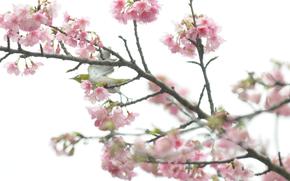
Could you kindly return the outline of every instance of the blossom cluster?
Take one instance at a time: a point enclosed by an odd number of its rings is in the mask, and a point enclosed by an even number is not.
[[[289,84],[286,79],[285,72],[284,70],[288,68],[283,64],[280,63],[275,65],[272,71],[266,72],[259,76],[254,75],[253,73],[249,73],[247,78],[238,82],[233,88],[233,92],[237,94],[242,101],[248,102],[256,105],[260,105],[263,101],[262,105],[266,110],[280,103],[284,100],[290,98],[290,90]],[[275,114],[285,116],[290,116],[290,104],[286,104],[278,108],[273,111]],[[265,92],[265,97],[263,100],[263,92]]]
[[[214,164],[214,163],[206,165],[201,164],[197,164],[199,161],[202,162],[209,159],[224,160],[228,159],[234,156],[237,152],[234,153],[232,148],[229,143],[227,148],[222,143],[227,142],[234,144],[239,144],[248,142],[245,138],[250,139],[248,135],[245,134],[245,130],[235,128],[231,128],[232,134],[226,135],[215,143],[210,139],[206,139],[202,141],[191,139],[185,140],[180,137],[180,133],[176,130],[174,130],[165,136],[158,139],[150,146],[139,140],[134,143],[133,150],[133,154],[136,161],[139,162],[139,166],[145,171],[153,174],[157,176],[163,176],[180,180],[197,180],[202,181],[209,180],[218,176],[210,172],[215,170],[227,180],[236,180],[233,178],[238,178],[242,180],[246,180],[254,175],[251,171],[250,171],[238,160],[222,164]],[[236,136],[233,140],[228,138],[231,136]],[[191,164],[191,162],[195,162],[196,164]]]
[[[24,63],[25,63],[24,68],[23,68],[19,65],[19,61],[13,62],[9,62],[5,64],[8,73],[16,75],[16,76],[21,74],[24,75],[31,75],[35,74],[36,70],[41,66],[44,64],[40,62],[36,62],[32,61],[28,62],[26,59]]]
[[[15,42],[18,44],[18,48],[25,47],[32,47],[39,46],[37,47],[42,53],[53,54],[60,54],[63,48],[64,53],[68,54],[68,51],[65,46],[68,46],[75,49],[75,54],[80,57],[92,60],[96,60],[96,46],[101,47],[103,46],[99,36],[94,32],[86,30],[87,26],[89,25],[89,21],[83,18],[72,18],[67,12],[64,16],[64,21],[62,27],[56,27],[53,25],[53,21],[56,16],[57,7],[55,2],[50,2],[46,0],[39,1],[38,6],[14,6],[13,10],[2,14],[0,14],[0,28],[4,29],[6,32],[4,39],[8,42],[11,47],[11,42]],[[25,65],[25,70],[23,70],[23,75],[33,74],[40,64],[31,62]],[[20,75],[19,65],[18,61],[7,64],[7,71],[16,75]]]
[[[120,107],[117,107],[112,109],[104,107],[94,106],[96,107],[92,107],[88,108],[88,111],[91,116],[92,119],[95,120],[95,126],[99,128],[101,130],[114,130],[129,124],[133,121],[136,119],[134,118],[138,115],[135,113],[129,112],[128,111],[126,116],[123,111]]]
[[[130,150],[122,138],[118,137],[114,137],[114,138],[105,144],[104,152],[102,158],[102,168],[105,170],[109,171],[112,175],[112,176],[120,178],[126,180],[131,180],[132,177],[136,175],[134,171],[133,171],[135,167],[136,164],[132,157],[132,155],[130,152]]]
[[[55,3],[53,3],[46,1],[42,1],[37,7],[25,6],[14,6],[13,11],[8,12],[0,15],[0,27],[6,30],[5,38],[18,43],[24,46],[33,46],[41,42],[48,46],[53,38],[47,26],[52,25],[53,19],[56,15],[56,7]]]
[[[89,24],[88,20],[84,18],[75,18],[71,17],[67,12],[66,14],[65,12],[63,25],[60,27],[61,31],[57,31],[55,36],[57,40],[62,42],[71,47],[75,48],[76,55],[80,56],[78,57],[94,60],[96,59],[96,47],[94,46],[102,47],[103,45],[98,35],[94,32],[93,32],[86,30]]]
[[[146,23],[148,23],[154,21],[157,17],[159,10],[160,6],[158,5],[157,0],[137,0],[139,1],[131,0],[115,0],[113,6],[113,13],[115,18],[119,21],[123,23],[127,23],[127,21],[132,20],[139,22]]]
[[[204,49],[206,53],[214,51],[219,47],[223,40],[218,34],[219,32],[219,28],[213,20],[205,16],[201,15],[202,16],[194,16],[196,17],[189,16],[183,19],[180,24],[177,25],[177,36],[170,34],[166,35],[163,40],[163,43],[168,46],[168,47],[172,53],[180,53],[183,55],[191,57],[195,56],[197,52],[197,40],[200,39],[204,42]]]

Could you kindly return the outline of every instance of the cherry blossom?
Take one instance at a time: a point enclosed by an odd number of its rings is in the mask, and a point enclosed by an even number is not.
[[[159,12],[159,8],[160,8],[157,2],[157,0],[145,0],[131,1],[119,0],[115,0],[113,3],[113,14],[116,19],[121,22],[126,24],[128,20],[133,20],[138,22],[147,23],[151,22],[157,19],[157,16]]]
[[[7,71],[9,74],[13,74],[18,75],[20,74],[20,72],[17,62],[11,62],[6,64]]]
[[[192,15],[183,19],[180,24],[177,25],[177,36],[171,35],[171,34],[164,36],[163,43],[168,46],[172,53],[180,53],[183,55],[193,57],[195,56],[197,51],[196,46],[192,42],[196,42],[198,37],[203,40],[205,52],[210,52],[214,51],[219,47],[223,40],[218,34],[219,32],[219,28],[212,19],[202,15],[195,17],[196,25],[194,24]]]
[[[130,180],[137,174],[133,171],[135,167],[135,163],[133,159],[129,149],[126,144],[123,140],[124,139],[120,138],[115,137],[105,145],[103,157],[102,155],[102,168],[105,170],[109,171],[112,175],[112,176],[127,180]]]
[[[91,107],[87,109],[89,110],[88,111],[91,116],[91,118],[95,120],[95,126],[99,128],[101,130],[112,130],[117,129],[124,126],[129,124],[133,121],[134,121],[137,114],[132,113],[128,112],[127,115],[124,114],[122,109],[120,108],[116,108],[112,110],[109,110],[105,108],[101,107]]]
[[[43,66],[43,63],[39,62],[31,62],[31,65],[26,64],[25,68],[23,72],[24,75],[31,75],[35,74],[36,70],[41,66]]]

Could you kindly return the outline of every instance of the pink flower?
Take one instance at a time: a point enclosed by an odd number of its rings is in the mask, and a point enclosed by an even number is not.
[[[274,88],[269,92],[269,93],[267,96],[265,106],[266,109],[268,109],[277,104],[278,104],[284,100],[290,97],[290,91],[288,90],[286,90],[286,93],[284,89]],[[286,116],[290,116],[290,105],[288,104],[286,104],[274,110],[273,112],[277,114],[278,115]]]
[[[117,128],[122,127],[126,125],[131,124],[129,123],[135,119],[135,117],[133,117],[133,120],[131,116],[133,115],[130,115],[130,119],[127,119],[127,116],[125,116],[121,108],[117,108],[115,109],[114,109],[110,117],[111,119],[112,121],[113,119],[114,124]]]
[[[90,107],[92,108],[87,108],[88,111],[91,116],[91,119],[95,119],[101,121],[102,121],[106,120],[108,116],[108,112],[107,109],[106,109],[102,107]]]
[[[19,28],[24,31],[34,31],[38,29],[40,27],[41,23],[38,21],[37,21],[32,17],[27,17],[29,18],[22,19],[19,23]]]
[[[101,107],[90,107],[92,108],[87,108],[89,113],[91,116],[91,118],[95,120],[95,126],[99,128],[101,130],[112,130],[117,129],[124,126],[129,124],[133,121],[134,121],[137,114],[133,113],[128,113],[126,116],[123,112],[121,108],[116,108],[110,111],[105,108]]]
[[[163,137],[156,140],[154,147],[155,154],[161,156],[167,155],[172,150],[174,145],[173,144],[169,138],[167,137]]]
[[[202,168],[200,168],[186,169],[186,166],[182,164],[159,164],[159,170],[162,175],[167,177],[169,178],[173,178],[181,180],[189,180],[202,181],[206,181],[210,180],[211,176],[205,172],[204,172]]]
[[[215,166],[216,168],[222,176],[224,178],[227,180],[231,180],[232,181],[237,180],[241,180],[245,181],[249,179],[249,178],[254,176],[254,174],[249,170],[245,169],[241,162],[240,162],[237,160],[236,160],[231,163],[227,164],[218,164]]]
[[[82,58],[86,58],[89,59],[91,54],[90,55],[91,52],[85,47],[83,48],[81,48],[76,51],[77,55]]]
[[[249,135],[248,131],[244,129],[236,128],[232,127],[227,129],[226,129],[224,134],[222,138],[219,142],[219,146],[225,148],[235,148],[239,145],[243,146],[244,147],[253,147],[255,143],[254,142],[252,138]]]
[[[285,79],[283,74],[282,73],[281,69],[277,69],[279,68],[275,69],[272,72],[263,74],[262,79],[266,84],[270,86],[274,86],[278,83],[284,84],[285,83]]]
[[[15,62],[11,62],[6,64],[7,71],[9,74],[13,74],[18,75],[20,74],[20,71],[17,63]]]
[[[110,94],[109,93],[106,89],[102,87],[98,87],[93,90],[92,89],[91,84],[90,86],[88,82],[84,82],[86,83],[82,84],[82,86],[86,86],[87,87],[82,87],[86,89],[85,92],[85,98],[93,103],[95,103],[97,101],[102,101],[108,98]],[[90,88],[91,90],[88,89]]]
[[[176,52],[180,51],[180,47],[179,46],[173,39],[174,39],[173,35],[166,35],[163,40],[163,43],[168,46],[168,47],[172,53],[178,53]]]
[[[81,84],[81,88],[85,90],[85,94],[89,94],[93,88],[93,87],[92,83],[88,80],[84,80],[86,81],[82,81]]]
[[[192,41],[196,42],[197,38],[197,37],[201,39],[204,44],[204,48],[206,53],[208,53],[216,50],[220,45],[223,41],[223,39],[218,35],[219,31],[219,29],[215,22],[209,18],[204,16],[196,16],[196,26],[197,27],[193,26],[193,19],[191,16],[184,18],[181,22],[177,27],[177,36],[175,37],[172,35],[168,35],[163,39],[163,43],[169,48],[172,53],[180,53],[185,56],[194,57],[196,54],[197,49],[196,49],[195,45],[190,41]]]
[[[137,174],[134,171],[135,166],[136,166],[129,149],[126,145],[122,138],[118,138],[114,137],[114,138],[109,141],[109,142],[105,143],[104,153],[102,159],[102,168],[105,170],[109,171],[113,177],[117,177],[121,179],[130,180]]]
[[[104,100],[108,98],[110,94],[108,93],[107,89],[106,89],[102,87],[97,87],[94,91],[95,94],[98,101],[100,101]]]
[[[159,10],[159,6],[156,0],[141,0],[133,2],[127,2],[124,0],[115,0],[113,4],[113,14],[115,18],[119,21],[123,23],[127,23],[128,20],[133,20],[144,23],[148,23],[153,21],[156,20]]]
[[[26,46],[33,46],[37,44],[38,44],[40,39],[39,38],[40,32],[37,30],[29,32],[28,32],[26,36],[22,37],[19,42],[23,45]]]
[[[34,63],[36,62],[31,62],[31,65],[27,65],[27,63],[23,73],[25,75],[31,75],[35,74],[36,71],[39,67],[40,66],[44,65],[40,62],[38,62]]]
[[[244,90],[246,91],[241,91],[243,92],[239,93],[239,99],[241,99],[243,101],[248,101],[256,104],[260,104],[259,103],[261,99],[261,93],[256,92],[247,90]]]
[[[126,4],[125,0],[115,0],[113,4],[113,14],[116,19],[123,23],[127,23],[128,17],[129,16],[125,13],[123,9],[125,8],[125,4]]]

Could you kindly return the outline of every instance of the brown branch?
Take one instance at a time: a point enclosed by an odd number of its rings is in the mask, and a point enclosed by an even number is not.
[[[138,103],[148,99],[156,96],[165,92],[161,89],[161,90],[157,92],[146,96],[136,100],[130,102],[124,103],[117,104],[119,105],[117,106],[124,107]]]
[[[123,83],[110,86],[105,86],[106,89],[113,89],[114,88],[123,86],[128,84],[136,80],[140,79],[140,77],[138,74],[137,76],[133,78],[128,81]]]
[[[207,85],[204,85],[199,97],[199,100],[197,105],[199,108],[203,97],[206,86]]]
[[[218,58],[218,56],[215,57],[210,59],[205,66],[205,69],[207,69],[207,68],[210,64],[212,62]]]
[[[265,171],[258,173],[255,174],[255,176],[261,176],[266,174],[270,172],[271,171],[268,167]]]
[[[11,55],[12,53],[9,52],[6,54],[1,58],[0,59],[0,63],[5,59]]]
[[[180,131],[180,134],[188,132],[189,130],[192,131],[197,129],[202,128],[202,126],[194,127],[187,130],[183,130],[181,129],[184,129],[188,127],[190,125],[194,123],[198,123],[196,122],[200,119],[193,119],[195,120],[188,121],[188,122],[181,125],[177,128],[171,129],[170,130],[158,135],[151,139],[146,141],[146,143],[150,143],[155,141],[160,138],[165,136],[173,130],[181,130],[183,131]]]
[[[62,49],[67,56],[72,56],[72,55],[67,49],[62,41],[59,41],[59,43]]]
[[[258,153],[254,150],[250,148],[247,149],[248,153],[248,157],[251,158],[253,158],[260,161],[261,162],[267,166],[270,171],[274,171],[275,172],[281,176],[288,180],[290,180],[290,173],[287,171],[282,167],[273,163],[269,158],[262,155]]]
[[[140,40],[138,34],[137,23],[134,19],[133,23],[134,25],[134,31],[136,42],[136,46],[137,44],[138,51],[140,55],[141,60],[145,71],[146,73],[150,73],[149,69],[145,60],[143,52],[140,44]]]
[[[204,65],[204,59],[203,61],[204,53],[204,47],[201,40],[197,34],[196,42],[190,39],[189,40],[192,44],[196,46],[198,53],[199,57],[200,65],[203,75],[207,92],[208,100],[208,101],[210,105],[211,114],[213,114],[215,110],[214,109],[214,104],[212,96],[210,84],[207,73],[206,68],[207,66]],[[189,5],[193,21],[193,26],[196,27],[197,27],[196,19],[195,14],[193,8],[193,0],[189,0]]]
[[[127,40],[121,36],[119,36],[120,40],[121,38],[123,42],[128,55],[132,63],[135,63],[135,60],[133,58],[127,43]]]
[[[258,115],[266,112],[270,112],[275,110],[286,104],[290,103],[290,97],[284,100],[279,103],[278,103],[267,109],[263,109],[255,111],[256,112],[251,113],[236,117],[235,120],[238,121],[242,119],[248,118],[250,119]]]
[[[76,66],[66,71],[67,73],[77,70],[82,64],[83,63],[78,63]]]
[[[230,159],[222,160],[205,161],[195,161],[179,162],[169,162],[163,161],[151,160],[145,161],[148,163],[166,164],[179,164],[184,165],[182,164],[187,165],[191,164],[194,165],[200,165],[198,166],[203,167],[207,165],[216,164],[225,164],[233,162],[234,160],[243,159],[249,158],[249,154],[247,152],[247,154],[235,157]]]
[[[38,52],[34,52],[28,51],[21,49],[9,49],[5,47],[0,46],[0,51],[8,52],[12,53],[21,54],[27,56],[43,57],[48,58],[54,58],[64,60],[68,60],[85,64],[96,65],[115,66],[122,67],[120,66],[125,66],[137,72],[140,77],[142,77],[155,84],[159,87],[166,93],[167,93],[173,97],[182,105],[188,109],[196,113],[200,119],[206,119],[210,116],[209,115],[199,108],[191,103],[186,99],[180,95],[173,89],[165,84],[154,76],[150,74],[145,72],[138,66],[137,65],[125,60],[121,55],[114,51],[106,47],[103,47],[103,49],[109,52],[114,56],[120,60],[118,61],[94,61],[87,59],[71,56],[60,55],[50,54],[42,54]]]

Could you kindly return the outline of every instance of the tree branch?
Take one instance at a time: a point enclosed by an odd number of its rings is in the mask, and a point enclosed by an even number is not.
[[[122,67],[120,66],[125,66],[137,72],[140,77],[142,77],[155,84],[159,87],[166,93],[167,93],[173,97],[182,105],[188,109],[198,114],[199,119],[206,119],[210,116],[209,115],[199,108],[191,103],[180,95],[173,89],[165,84],[154,76],[145,72],[139,67],[137,65],[127,61],[120,55],[116,52],[108,48],[104,47],[102,48],[105,50],[109,51],[111,54],[119,59],[118,61],[94,61],[87,59],[71,56],[62,55],[48,54],[42,54],[38,52],[34,52],[28,51],[21,49],[9,49],[5,47],[0,46],[0,51],[8,52],[12,53],[26,55],[24,56],[31,57],[31,56],[38,57],[53,58],[57,59],[66,60],[77,62],[85,64],[96,65],[113,66]]]
[[[1,59],[0,57],[0,63],[5,59],[13,53],[8,52],[9,53],[5,54]]]
[[[207,68],[210,64],[212,62],[218,58],[218,56],[215,57],[210,59],[205,66],[205,69],[207,69]]]
[[[66,71],[67,73],[77,70],[82,64],[83,63],[78,63],[76,66]]]
[[[263,109],[255,111],[256,112],[251,113],[236,117],[235,120],[238,121],[242,119],[248,118],[250,119],[258,115],[266,112],[270,112],[275,110],[286,104],[290,103],[290,97],[284,100],[279,103],[278,103],[267,109]]]
[[[285,178],[285,179],[290,180],[290,173],[287,172],[284,168],[277,165],[272,162],[269,158],[262,155],[258,153],[254,150],[250,148],[247,149],[248,153],[248,157],[251,158],[253,158],[257,160],[258,160],[263,163],[267,166],[269,170],[273,171]]]
[[[123,83],[110,86],[105,86],[106,89],[113,89],[114,88],[123,86],[128,84],[136,80],[140,79],[140,77],[138,74],[137,76],[133,78],[128,81]]]
[[[197,105],[199,108],[203,97],[206,86],[204,85],[200,95],[199,98],[199,100]]]
[[[173,162],[159,161],[151,160],[147,161],[147,163],[151,163],[164,164],[182,164],[186,165],[188,164],[197,165],[201,167],[203,167],[207,165],[214,164],[226,164],[234,161],[235,160],[240,159],[244,159],[249,158],[249,154],[247,152],[247,154],[240,156],[235,157],[230,159],[222,160],[205,161],[196,161],[180,162]]]
[[[136,100],[130,102],[124,103],[117,104],[119,105],[117,106],[124,107],[135,104],[148,99],[156,96],[165,92],[161,89],[161,90],[157,92],[146,96]]]
[[[127,43],[127,40],[121,36],[119,36],[120,40],[121,38],[123,42],[126,50],[130,59],[132,63],[135,63],[135,60],[133,58]]]
[[[137,44],[138,51],[140,55],[142,62],[145,72],[150,73],[150,71],[149,70],[146,62],[144,56],[140,43],[139,37],[138,34],[137,23],[134,19],[133,23],[134,25],[134,31],[136,42],[136,46]]]

